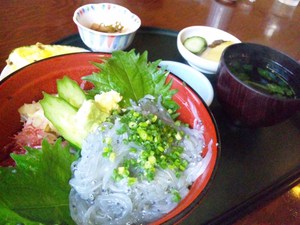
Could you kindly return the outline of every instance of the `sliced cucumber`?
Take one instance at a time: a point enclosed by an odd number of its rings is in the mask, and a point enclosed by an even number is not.
[[[76,113],[77,115],[77,110],[71,105],[62,98],[53,96],[46,93],[44,93],[44,98],[39,101],[44,111],[44,113],[47,119],[52,122],[52,123],[61,135],[67,140],[79,148],[81,147],[82,140],[84,139],[86,134],[85,131],[76,127],[76,121],[74,120]]]
[[[58,93],[59,97],[60,97],[76,108],[78,109],[87,98],[84,92],[80,87],[77,82],[73,80],[66,76],[65,76],[61,79],[57,80],[57,85]]]
[[[207,42],[203,37],[199,36],[193,36],[184,40],[183,44],[187,50],[188,49],[191,52],[195,54],[199,54],[203,52],[207,47]]]

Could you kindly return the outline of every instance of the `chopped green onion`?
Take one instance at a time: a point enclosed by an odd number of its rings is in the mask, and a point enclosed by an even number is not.
[[[124,145],[132,143],[139,146],[139,148],[131,147],[129,148],[132,158],[126,159],[115,169],[112,178],[117,181],[126,178],[128,179],[128,185],[132,185],[137,179],[145,179],[149,181],[153,180],[155,176],[157,168],[166,169],[168,168],[174,171],[175,174],[178,178],[188,166],[188,162],[182,158],[181,154],[183,153],[184,149],[179,144],[183,139],[189,137],[179,128],[184,125],[186,125],[178,121],[175,122],[175,126],[170,126],[154,114],[144,114],[131,110],[123,110],[120,120],[122,124],[121,128],[116,131],[120,135],[126,133],[128,134],[128,138],[123,140]],[[103,150],[103,154],[113,162],[116,156],[111,146],[111,141],[108,137],[103,141],[108,145]],[[172,109],[169,113],[173,113]]]
[[[130,177],[126,178],[128,179],[128,185],[131,186],[135,183],[137,182],[137,178],[135,177]]]
[[[111,152],[109,156],[110,161],[113,161],[111,162],[115,161],[116,155],[116,153],[115,152]]]
[[[112,142],[112,138],[111,137],[107,137],[104,139],[104,143],[110,145]]]
[[[171,190],[172,196],[173,194],[172,200],[177,203],[180,202],[181,198],[179,191],[175,189],[173,189]]]

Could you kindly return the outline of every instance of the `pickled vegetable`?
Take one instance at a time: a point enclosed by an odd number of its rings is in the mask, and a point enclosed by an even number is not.
[[[207,41],[202,37],[198,36],[194,36],[186,39],[185,40],[183,43],[183,44],[187,50],[188,49],[191,52],[195,54],[201,54],[207,47]]]

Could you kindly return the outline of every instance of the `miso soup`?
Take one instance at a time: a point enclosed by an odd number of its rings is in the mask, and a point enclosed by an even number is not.
[[[232,73],[243,82],[247,85],[263,93],[283,98],[292,98],[290,99],[296,98],[296,94],[294,90],[284,77],[280,72],[285,73],[289,73],[289,71],[282,71],[284,70],[279,71],[273,68],[273,67],[270,63],[256,62],[250,62],[244,61],[240,60],[236,60],[231,62],[229,68]]]

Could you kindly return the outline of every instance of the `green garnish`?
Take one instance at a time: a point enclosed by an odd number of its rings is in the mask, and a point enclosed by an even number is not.
[[[137,182],[137,178],[133,177],[128,177],[128,185],[131,186]]]
[[[242,64],[242,62],[234,61],[231,62],[230,71],[237,77],[246,84],[264,93],[280,97],[289,98],[293,98],[296,96],[295,92],[285,79],[276,71],[268,67],[268,65],[264,68],[246,63],[247,64]]]
[[[16,167],[0,167],[0,224],[74,224],[70,216],[69,209],[69,193],[71,188],[68,183],[71,177],[71,163],[76,160],[79,156],[70,153],[70,147],[62,145],[61,138],[54,145],[50,145],[47,141],[43,141],[42,150],[27,148],[27,153],[22,155],[12,154],[12,158],[16,161]]]
[[[133,110],[126,110],[121,116],[122,127],[118,130],[118,134],[128,132],[128,137],[125,141],[125,144],[132,142],[140,146],[142,150],[138,154],[138,158],[125,160],[121,168],[116,169],[112,178],[117,181],[127,177],[134,177],[134,171],[139,171],[138,177],[150,181],[154,179],[157,168],[166,169],[170,169],[174,171],[177,177],[179,177],[183,171],[187,168],[188,162],[181,157],[184,150],[179,144],[182,139],[187,137],[184,132],[176,129],[181,123],[178,121],[174,127],[168,125],[155,115],[150,113],[146,115],[140,113]],[[130,152],[137,153],[137,148],[130,148]],[[104,154],[106,152],[106,148],[103,151]]]
[[[172,189],[171,192],[173,196],[172,200],[177,203],[180,202],[181,198],[179,191],[175,189]]]
[[[165,70],[158,68],[160,60],[153,62],[148,62],[148,54],[146,50],[143,54],[135,54],[134,50],[128,51],[130,52],[118,51],[113,52],[111,58],[103,59],[105,63],[94,63],[95,66],[99,68],[99,72],[93,74],[89,76],[83,77],[83,79],[91,82],[94,84],[94,88],[88,93],[92,96],[96,95],[102,91],[106,92],[112,90],[119,92],[123,98],[121,106],[123,107],[130,106],[130,99],[136,102],[140,99],[149,94],[157,98],[162,95],[162,103],[166,108],[176,112],[178,108],[178,106],[176,102],[172,100],[172,96],[178,91],[171,89],[172,81],[166,82],[166,79],[168,74]]]

